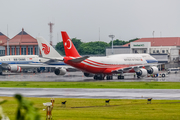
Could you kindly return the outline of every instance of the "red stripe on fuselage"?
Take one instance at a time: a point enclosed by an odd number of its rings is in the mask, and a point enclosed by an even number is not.
[[[97,63],[99,62],[95,62],[91,60],[87,60],[87,59],[82,62],[86,62],[84,63],[80,62],[82,63],[76,63],[69,61],[69,60],[73,59],[69,57],[64,57],[64,61],[65,63],[81,70],[85,72],[87,72],[97,74],[111,74],[111,70],[115,70],[117,69],[133,66],[137,66],[135,65],[121,65],[123,64],[119,65],[105,64],[101,63],[98,65],[93,63]],[[107,69],[112,69],[107,73],[105,73],[103,72]],[[134,70],[130,70],[129,72],[134,72]],[[90,62],[87,61],[92,61]],[[86,64],[91,64],[89,65]]]
[[[95,61],[89,60],[91,59],[87,59],[84,61],[88,61],[101,65],[108,65],[110,64],[100,63]]]

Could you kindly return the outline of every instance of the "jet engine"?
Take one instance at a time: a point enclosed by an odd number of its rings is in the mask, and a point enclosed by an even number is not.
[[[147,70],[142,68],[141,69],[140,68],[138,72],[136,72],[137,76],[141,76],[142,77],[147,76]]]
[[[67,71],[65,70],[67,69],[61,68],[56,68],[54,71],[55,74],[58,75],[65,75]]]
[[[21,72],[21,67],[20,67],[16,65],[11,65],[9,69],[11,72]]]
[[[155,74],[153,75],[158,74],[158,68],[154,66],[152,67],[151,68],[147,70],[148,74]]]
[[[84,73],[84,76],[89,77],[93,77],[94,75],[90,73]]]

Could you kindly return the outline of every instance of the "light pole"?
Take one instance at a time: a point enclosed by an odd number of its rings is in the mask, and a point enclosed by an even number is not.
[[[7,55],[9,55],[9,38],[7,36]]]
[[[9,41],[8,28],[8,24],[7,27],[7,39],[6,37],[7,41],[7,55],[9,55]]]
[[[112,38],[112,55],[113,53],[113,37],[114,39],[115,35],[109,35],[110,38]]]

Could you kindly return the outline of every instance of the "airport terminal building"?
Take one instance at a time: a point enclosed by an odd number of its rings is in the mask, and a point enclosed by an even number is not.
[[[0,56],[4,56],[5,54],[5,46],[4,48],[3,44],[6,43],[9,38],[2,33],[0,31]]]
[[[113,54],[130,54],[130,53],[134,54],[143,53],[147,53],[151,55],[158,60],[159,63],[164,63],[167,65],[161,66],[165,68],[172,67],[179,67],[180,59],[180,37],[161,37],[159,38],[142,38],[133,42],[127,44],[122,46],[114,46],[113,49]],[[106,49],[106,55],[111,55],[112,53],[112,48],[110,47]]]
[[[38,55],[42,54],[40,53],[38,45],[37,40],[27,33],[27,31],[26,33],[22,27],[22,31],[15,36],[11,39],[10,39],[2,33],[0,31],[0,56],[8,55],[9,52],[9,55]],[[7,47],[8,45],[9,47],[9,48]],[[7,42],[8,39],[8,44]]]

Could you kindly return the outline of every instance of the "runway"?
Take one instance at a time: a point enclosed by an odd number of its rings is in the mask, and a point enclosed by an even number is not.
[[[145,99],[150,98],[157,99],[176,100],[180,100],[180,89],[85,89],[59,88],[58,89],[52,88],[0,88],[0,96],[13,96],[18,93],[21,94],[26,97],[41,97],[60,98],[95,98],[114,99]]]
[[[26,97],[41,97],[62,98],[96,98],[115,99],[146,99],[148,98],[159,99],[180,100],[180,89],[82,89],[62,88],[55,89],[51,88],[2,88],[4,87],[0,88],[0,96],[14,96],[14,94],[19,93]],[[48,81],[61,82],[65,81],[72,82],[76,81],[80,82],[97,81],[90,77],[85,77],[82,72],[68,72],[66,75],[62,76],[57,76],[53,73],[41,73],[35,74],[31,73],[21,74],[23,73],[15,74],[6,74],[2,76],[0,76],[0,81],[43,81],[41,82]],[[151,82],[155,81],[160,82],[180,82],[180,74],[169,74],[167,77],[163,78],[154,78],[148,77],[140,79],[134,78],[132,73],[132,75],[127,75],[124,80],[118,80],[114,75],[114,79],[109,81],[110,80],[104,80],[104,82],[133,82],[146,81]]]
[[[67,72],[66,75],[60,75],[58,76],[53,73],[54,72],[48,73],[35,73],[37,74],[31,73],[11,73],[9,74],[5,73],[4,75],[0,76],[0,81],[50,81],[61,82],[65,81],[72,82],[76,81],[81,82],[92,81],[96,81],[98,80],[94,80],[93,77],[85,77],[83,73],[79,71],[77,72]],[[144,77],[140,79],[136,78],[134,78],[133,74],[125,74],[125,79],[121,80],[118,80],[116,75],[112,78],[114,79],[109,81],[124,82],[148,81],[166,82],[180,82],[180,73],[177,74],[170,74],[164,78],[160,78]],[[104,81],[108,81],[110,80],[106,80]]]

